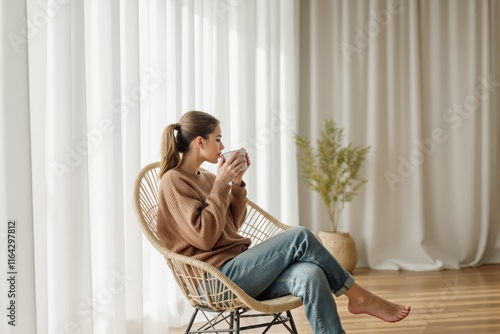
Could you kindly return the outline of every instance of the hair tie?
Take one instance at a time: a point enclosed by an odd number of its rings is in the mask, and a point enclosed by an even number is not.
[[[174,130],[180,130],[180,124],[179,123],[175,123],[174,126]]]

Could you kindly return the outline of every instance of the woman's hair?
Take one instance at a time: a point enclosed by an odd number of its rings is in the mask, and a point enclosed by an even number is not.
[[[208,139],[208,136],[214,132],[219,123],[219,122],[213,115],[200,111],[189,111],[182,116],[178,123],[168,125],[163,131],[161,147],[161,156],[159,177],[161,178],[168,170],[175,168],[180,164],[181,160],[180,153],[186,153],[189,149],[191,143],[196,137],[200,136],[205,139]]]

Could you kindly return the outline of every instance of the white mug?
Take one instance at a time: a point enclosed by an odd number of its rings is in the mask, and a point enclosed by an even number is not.
[[[228,161],[234,153],[234,152],[238,151],[238,154],[236,158],[241,157],[239,156],[244,156],[244,163],[242,167],[240,168],[239,172],[240,172],[248,168],[246,157],[246,150],[243,148],[241,148],[241,149],[229,151],[224,153],[223,154],[225,161]]]

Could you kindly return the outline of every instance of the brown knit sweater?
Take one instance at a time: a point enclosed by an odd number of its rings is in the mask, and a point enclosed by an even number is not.
[[[238,235],[238,229],[243,224],[246,214],[246,190],[244,182],[241,187],[224,183],[214,179],[215,175],[207,171],[202,171],[195,175],[185,173],[179,169],[172,169],[163,175],[160,183],[159,194],[159,203],[157,220],[159,237],[169,249],[177,253],[203,261],[217,268],[249,247],[251,240]]]

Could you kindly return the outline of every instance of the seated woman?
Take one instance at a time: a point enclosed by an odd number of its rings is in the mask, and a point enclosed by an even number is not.
[[[396,322],[408,317],[410,306],[398,305],[381,298],[358,285],[353,278],[337,261],[309,230],[303,227],[293,227],[249,249],[250,240],[239,235],[238,230],[243,223],[246,215],[246,185],[242,178],[247,170],[239,171],[245,162],[251,167],[249,155],[237,157],[237,152],[226,161],[221,153],[224,148],[219,121],[210,114],[197,111],[191,111],[184,114],[178,123],[169,125],[165,128],[162,140],[160,195],[158,214],[158,232],[166,246],[174,252],[200,260],[214,266],[251,296],[258,299],[271,298],[292,294],[302,298],[306,316],[314,333],[344,333],[332,293],[336,296],[344,295],[349,299],[348,310],[355,314],[366,313],[388,322]],[[199,170],[204,161],[218,164],[217,174]]]

